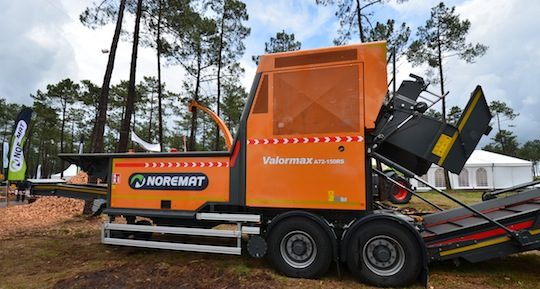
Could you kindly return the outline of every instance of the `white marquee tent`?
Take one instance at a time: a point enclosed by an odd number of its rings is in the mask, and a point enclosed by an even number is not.
[[[525,160],[496,153],[480,150],[475,150],[467,161],[460,175],[450,174],[450,180],[451,184],[454,189],[469,189],[486,190],[506,188],[523,183],[529,182],[533,180],[532,162]],[[421,178],[438,188],[445,188],[444,173],[443,169],[433,164],[429,169],[427,174]],[[425,187],[413,180],[411,183],[420,191],[429,189]]]
[[[66,179],[75,176],[79,172],[79,168],[76,165],[72,164],[69,167],[64,170],[63,175],[63,179]],[[59,173],[51,175],[51,179],[61,179],[61,175],[62,174]]]

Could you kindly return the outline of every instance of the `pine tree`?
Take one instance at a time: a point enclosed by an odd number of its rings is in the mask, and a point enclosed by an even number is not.
[[[292,51],[301,50],[301,42],[296,40],[294,33],[289,34],[282,30],[281,32],[277,32],[275,37],[271,37],[268,42],[265,42],[265,53],[272,53]],[[259,56],[252,56],[252,60],[257,64],[259,63]]]
[[[425,25],[418,28],[417,35],[418,39],[412,42],[407,53],[407,58],[415,65],[427,64],[431,68],[438,68],[439,76],[439,81],[441,93],[442,111],[443,122],[446,122],[446,91],[444,87],[443,60],[451,55],[455,55],[469,63],[473,62],[477,58],[485,54],[488,47],[478,43],[474,45],[466,42],[466,37],[469,31],[471,23],[467,20],[460,20],[459,16],[455,12],[455,7],[449,8],[442,2],[431,9],[431,17],[427,20]],[[448,172],[445,168],[445,176],[446,188],[450,190],[451,186]]]
[[[335,6],[336,10],[335,15],[339,21],[338,37],[334,41],[334,45],[343,45],[353,39],[353,35],[358,34],[360,42],[387,40],[389,43],[389,47],[394,47],[391,42],[406,39],[406,43],[410,34],[410,29],[403,23],[400,30],[394,30],[394,20],[391,19],[385,24],[378,22],[373,27],[371,19],[374,14],[367,9],[375,5],[387,3],[390,0],[315,0],[316,4],[328,6]],[[397,3],[405,2],[407,0],[396,0]],[[400,51],[398,46],[395,51]]]
[[[107,64],[100,95],[97,116],[98,114],[97,120],[94,125],[91,138],[92,140],[92,152],[103,152],[104,142],[105,127],[107,120],[107,110],[109,97],[110,83],[114,66],[117,48],[120,37],[124,12],[125,8],[126,0],[120,0],[120,4],[116,14],[112,3],[104,1],[98,6],[86,9],[80,16],[80,21],[84,24],[94,29],[98,26],[103,26],[116,16],[116,26],[112,41]]]
[[[116,152],[126,152],[128,148],[129,136],[130,129],[131,125],[131,118],[134,110],[134,106],[136,94],[135,90],[136,72],[138,49],[140,22],[142,13],[143,5],[143,0],[138,0],[137,5],[137,9],[135,21],[135,26],[133,36],[132,53],[131,57],[130,74],[128,93],[126,101],[126,107],[125,112],[120,131],[120,135]]]
[[[217,74],[216,79],[217,84],[216,91],[216,114],[221,117],[221,103],[222,99],[221,94],[223,86],[223,69],[229,67],[234,67],[234,65],[243,54],[245,50],[243,42],[250,32],[249,28],[245,27],[243,22],[248,20],[248,16],[246,6],[242,1],[234,0],[214,0],[209,2],[213,10],[219,17],[216,21],[218,24],[218,32],[215,39],[217,45],[216,56]],[[215,134],[215,141],[214,150],[221,150],[219,131],[216,123]]]

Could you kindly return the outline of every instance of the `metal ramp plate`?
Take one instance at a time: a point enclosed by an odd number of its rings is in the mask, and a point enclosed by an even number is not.
[[[429,238],[428,242],[444,237],[446,235],[459,235],[461,230],[469,234],[475,231],[474,227],[482,228],[490,224],[487,220],[473,215],[470,211],[464,208],[458,208],[424,216],[424,226],[427,230],[423,235],[424,238]],[[514,219],[530,218],[531,213],[540,212],[540,204],[536,203],[540,195],[540,189],[533,189],[519,194],[499,199],[495,199],[474,204],[472,207],[482,212],[489,217],[503,223],[507,220]]]
[[[99,185],[97,184],[76,184],[54,183],[49,183],[31,182],[31,195],[48,196],[56,196],[80,199],[107,199],[108,187],[106,184]]]

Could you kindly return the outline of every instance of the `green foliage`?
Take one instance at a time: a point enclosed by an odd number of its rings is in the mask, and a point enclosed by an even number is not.
[[[466,42],[466,37],[469,31],[471,23],[467,20],[460,20],[459,16],[455,12],[455,7],[449,8],[442,2],[431,9],[431,17],[427,20],[425,25],[418,28],[417,35],[418,39],[412,42],[407,53],[407,58],[415,65],[427,64],[431,67],[436,68],[442,66],[442,59],[454,54],[468,63],[472,62],[477,58],[485,54],[488,48],[487,46],[478,43],[474,44]]]
[[[434,118],[438,120],[442,120],[442,114],[438,111],[435,110],[431,108],[429,110],[424,113],[424,115],[426,115]]]
[[[521,148],[519,150],[519,156],[523,158],[531,161],[536,162],[540,161],[540,142],[539,138],[534,140],[525,142]]]
[[[411,33],[411,29],[404,22],[398,27],[400,28],[395,28],[395,20],[389,19],[386,24],[377,22],[373,29],[368,30],[367,41],[387,41],[387,46],[396,50],[396,58],[398,58],[403,54],[406,47],[409,41]]]
[[[14,124],[14,122],[18,112],[22,109],[21,105],[14,103],[8,103],[4,98],[0,98],[0,123],[1,127],[0,128],[2,135],[2,143],[5,141],[9,141]]]
[[[515,111],[504,102],[495,100],[496,101],[491,101],[489,106],[491,113],[495,116],[497,123],[498,132],[501,132],[501,122],[505,123],[503,122],[514,120],[519,114],[513,112]]]
[[[471,23],[467,20],[460,20],[459,16],[455,12],[455,7],[449,8],[442,2],[431,9],[431,17],[426,21],[425,25],[418,28],[416,40],[412,42],[406,54],[409,61],[415,66],[425,64],[431,69],[438,69],[438,78],[434,81],[439,83],[442,99],[442,111],[443,121],[445,121],[446,115],[446,92],[444,87],[445,79],[444,77],[443,60],[448,57],[455,55],[469,63],[473,62],[477,58],[485,54],[488,47],[479,43],[473,44],[466,42],[466,37],[469,31]],[[449,177],[445,174],[447,187],[449,187]]]
[[[216,15],[214,19],[217,27],[217,32],[214,36],[213,40],[215,43],[217,48],[215,52],[216,61],[226,66],[234,64],[244,53],[245,49],[244,41],[250,33],[251,29],[245,26],[244,22],[248,20],[246,4],[241,1],[235,0],[210,0],[208,5]]]
[[[277,32],[275,37],[271,37],[268,42],[265,42],[265,53],[274,53],[292,51],[301,50],[301,42],[296,40],[294,33],[289,34],[282,30],[282,32]],[[252,59],[257,65],[259,61],[259,56],[253,55]]]
[[[113,0],[103,0],[98,6],[94,3],[92,7],[88,7],[79,15],[79,19],[82,24],[92,29],[96,29],[110,23],[116,21],[118,11],[117,2],[119,1]]]
[[[240,123],[241,114],[246,102],[248,94],[247,93],[243,86],[230,82],[225,85],[224,88],[225,96],[222,103],[223,107],[223,118],[228,127],[233,135],[238,131],[238,127]]]
[[[65,147],[64,144],[66,123],[70,120],[69,118],[68,111],[76,101],[78,101],[80,97],[80,85],[68,78],[63,80],[62,80],[56,84],[51,84],[47,85],[47,91],[45,92],[38,91],[34,98],[37,101],[48,105],[57,111],[60,115],[61,124],[60,131],[60,152],[64,152]]]
[[[518,156],[518,149],[519,145],[517,141],[517,137],[515,136],[513,132],[504,129],[500,131],[492,138],[493,142],[485,146],[483,149],[494,152],[512,156]]]
[[[497,124],[497,131],[496,136],[492,138],[493,142],[485,146],[484,149],[494,152],[501,153],[513,156],[519,156],[519,151],[518,149],[519,145],[515,136],[512,131],[501,128],[501,122],[510,120],[514,120],[519,114],[514,113],[514,110],[510,107],[504,102],[495,100],[496,101],[491,101],[489,106],[491,112],[495,117]]]
[[[461,108],[457,106],[452,106],[454,107],[451,107],[446,119],[449,124],[456,126],[458,122],[461,117],[462,113],[463,112]]]
[[[391,19],[387,20],[386,24],[378,22],[373,27],[372,23],[373,13],[367,9],[378,4],[383,4],[389,2],[389,0],[316,0],[315,2],[320,5],[331,6],[336,6],[335,16],[339,19],[338,37],[334,41],[334,45],[342,45],[348,43],[353,37],[353,35],[358,35],[361,42],[386,40],[389,47],[396,49],[397,57],[401,54],[403,49],[408,42],[410,34],[410,28],[403,22],[398,30],[394,28],[395,21]],[[396,0],[399,4],[408,0]]]
[[[214,13],[218,16],[215,20],[218,25],[218,32],[214,38],[216,43],[216,75],[217,84],[216,87],[216,115],[221,116],[222,99],[221,94],[226,79],[224,73],[225,69],[233,72],[238,71],[243,71],[237,63],[239,58],[244,54],[245,48],[243,43],[245,38],[249,35],[250,29],[245,26],[243,22],[248,20],[248,16],[246,6],[243,2],[235,0],[210,0],[209,5],[213,10]],[[217,124],[216,123],[214,146],[215,150],[221,150],[222,146]],[[237,78],[232,81],[237,81]]]
[[[540,160],[540,139],[536,139],[534,140],[525,142],[522,147],[518,150],[518,156],[533,162],[533,168],[535,175],[538,175],[539,173],[540,172],[536,171],[536,166]]]

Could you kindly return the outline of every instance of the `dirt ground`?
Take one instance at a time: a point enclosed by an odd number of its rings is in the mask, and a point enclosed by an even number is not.
[[[11,219],[11,223],[0,222],[0,257],[0,288],[161,288],[193,289],[198,288],[332,288],[372,288],[356,281],[342,264],[340,277],[335,266],[320,280],[311,280],[287,278],[275,272],[266,259],[254,259],[247,256],[229,256],[101,245],[100,240],[100,228],[103,218],[84,217],[79,214],[83,203],[72,203],[68,200],[54,198],[32,204],[0,209],[0,218],[14,215],[14,211],[24,210],[24,218]],[[453,263],[430,264],[430,288],[540,288],[540,254],[528,253],[477,264],[463,264],[457,268]],[[423,288],[418,284],[410,288]],[[28,225],[30,221],[38,224]]]

